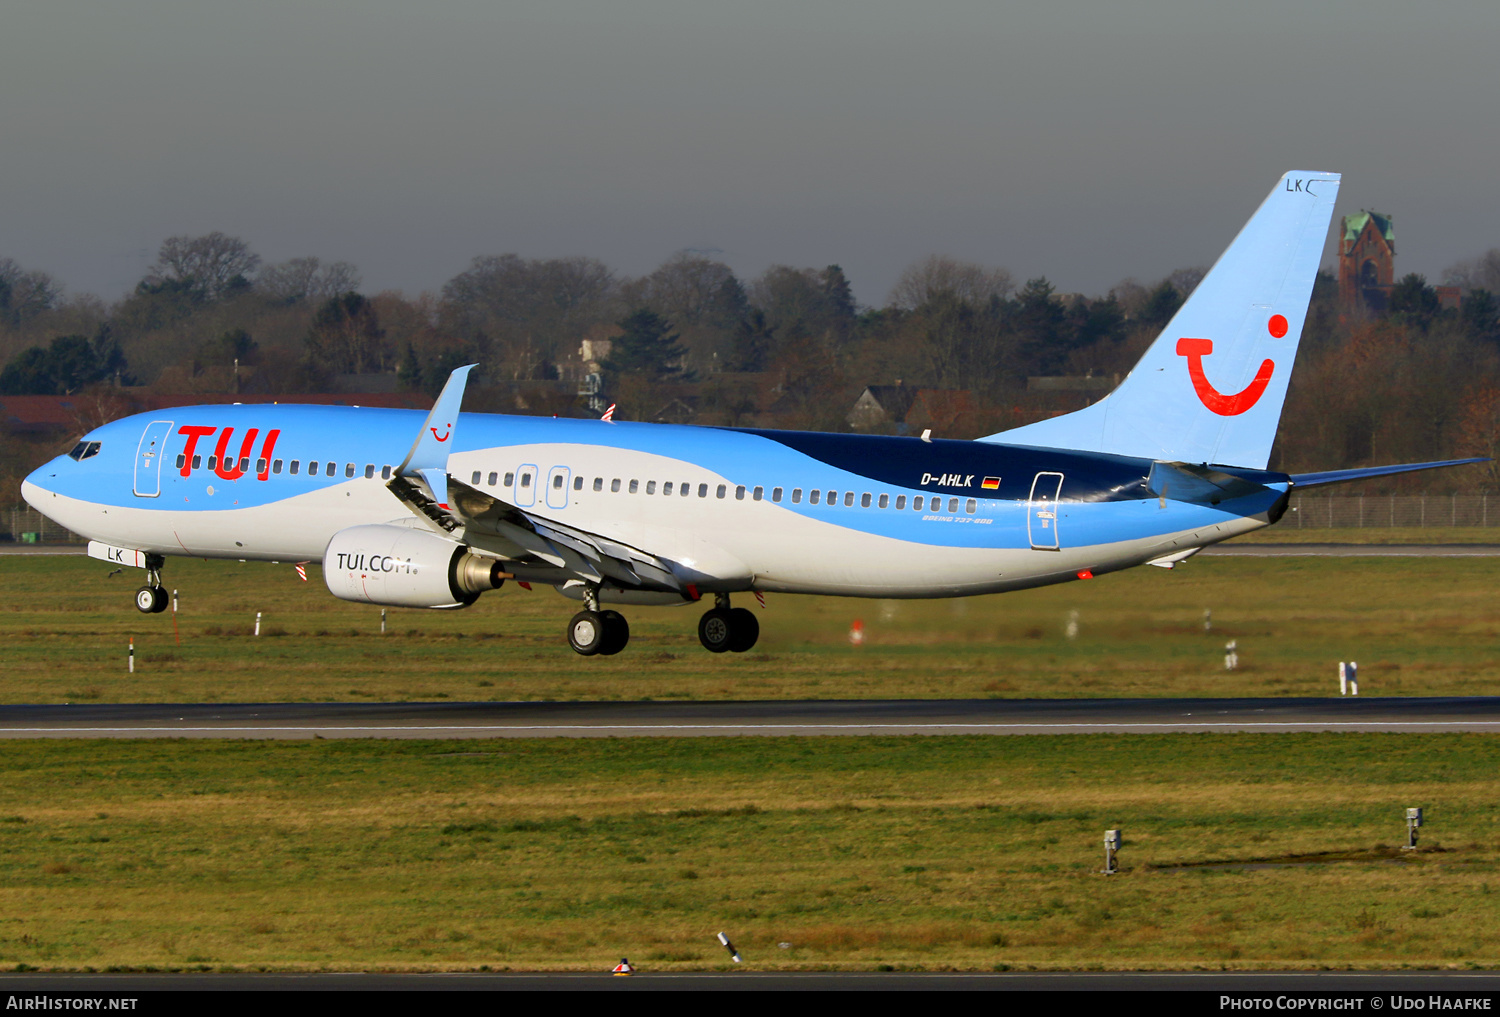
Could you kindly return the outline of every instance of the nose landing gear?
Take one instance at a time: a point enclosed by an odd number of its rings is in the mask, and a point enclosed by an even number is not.
[[[135,605],[141,613],[160,613],[168,607],[170,597],[161,580],[160,570],[165,561],[161,555],[148,554],[146,558],[147,584],[135,592]]]
[[[701,617],[698,628],[700,641],[705,648],[714,653],[734,652],[743,653],[753,647],[758,640],[759,630],[758,621],[752,612],[743,608],[731,608],[728,594],[719,593],[715,597],[716,606]]]

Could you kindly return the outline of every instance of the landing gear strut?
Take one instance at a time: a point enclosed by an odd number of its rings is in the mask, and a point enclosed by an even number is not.
[[[759,626],[756,617],[748,609],[731,607],[728,594],[720,593],[715,595],[715,607],[702,616],[698,625],[700,641],[705,648],[714,653],[732,652],[741,653],[753,647],[758,640]]]
[[[618,654],[627,644],[630,636],[628,622],[619,612],[612,610],[600,611],[597,589],[589,588],[585,590],[585,610],[579,612],[570,620],[567,633],[570,646],[578,653],[585,656]]]
[[[147,574],[147,584],[136,591],[135,598],[135,606],[143,613],[160,613],[169,606],[169,595],[163,584],[160,573],[164,560],[162,556],[148,553],[145,558]]]

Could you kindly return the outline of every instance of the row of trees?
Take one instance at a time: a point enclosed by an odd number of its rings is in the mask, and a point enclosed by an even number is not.
[[[623,278],[594,258],[526,259],[513,254],[479,257],[435,294],[363,293],[355,266],[308,257],[267,265],[240,238],[215,234],[169,238],[134,291],[111,305],[89,296],[70,297],[46,274],[0,258],[0,393],[73,393],[94,385],[151,385],[174,393],[225,387],[271,394],[326,390],[340,383],[361,387],[374,375],[394,376],[403,388],[435,392],[454,366],[479,361],[493,391],[475,395],[484,409],[582,413],[575,396],[583,339],[611,339],[613,347],[602,366],[619,418],[651,417],[667,398],[681,398],[703,422],[842,429],[853,398],[865,384],[892,383],[966,391],[981,410],[965,425],[979,434],[1052,409],[1026,397],[1026,379],[1036,375],[1117,375],[1126,372],[1198,283],[1202,270],[1184,269],[1149,285],[1126,280],[1100,296],[1061,294],[1043,277],[1020,282],[1007,271],[936,256],[912,264],[879,307],[859,307],[843,269],[775,266],[747,281],[713,258],[684,251],[640,278]],[[1278,448],[1278,464],[1290,470],[1487,451],[1500,398],[1500,250],[1451,267],[1444,280],[1466,289],[1461,310],[1445,310],[1425,278],[1408,275],[1395,287],[1386,317],[1374,321],[1336,307],[1332,278],[1319,277]],[[543,404],[497,393],[531,383],[548,393]]]

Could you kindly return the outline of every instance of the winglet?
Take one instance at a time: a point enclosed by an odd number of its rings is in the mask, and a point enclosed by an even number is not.
[[[411,476],[426,470],[434,470],[445,473],[448,456],[453,447],[452,440],[469,373],[477,365],[471,364],[454,370],[437,399],[408,455],[397,471],[398,475]]]

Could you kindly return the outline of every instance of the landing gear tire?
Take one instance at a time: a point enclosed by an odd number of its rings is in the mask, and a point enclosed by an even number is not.
[[[567,633],[570,645],[579,655],[590,656],[600,654],[605,644],[607,627],[602,613],[586,610],[576,613],[569,623]]]
[[[598,653],[602,655],[611,655],[619,653],[628,643],[630,635],[628,622],[618,611],[606,610],[600,613],[604,629],[604,636]]]
[[[730,650],[733,642],[734,628],[730,610],[715,608],[706,612],[701,616],[698,628],[700,641],[704,648],[714,653],[723,653]]]
[[[135,605],[140,612],[149,614],[163,612],[169,604],[169,595],[164,587],[143,586],[135,593]]]
[[[730,652],[743,653],[752,648],[758,640],[759,630],[758,620],[750,610],[743,608],[734,608],[728,611],[732,635],[729,647]]]

